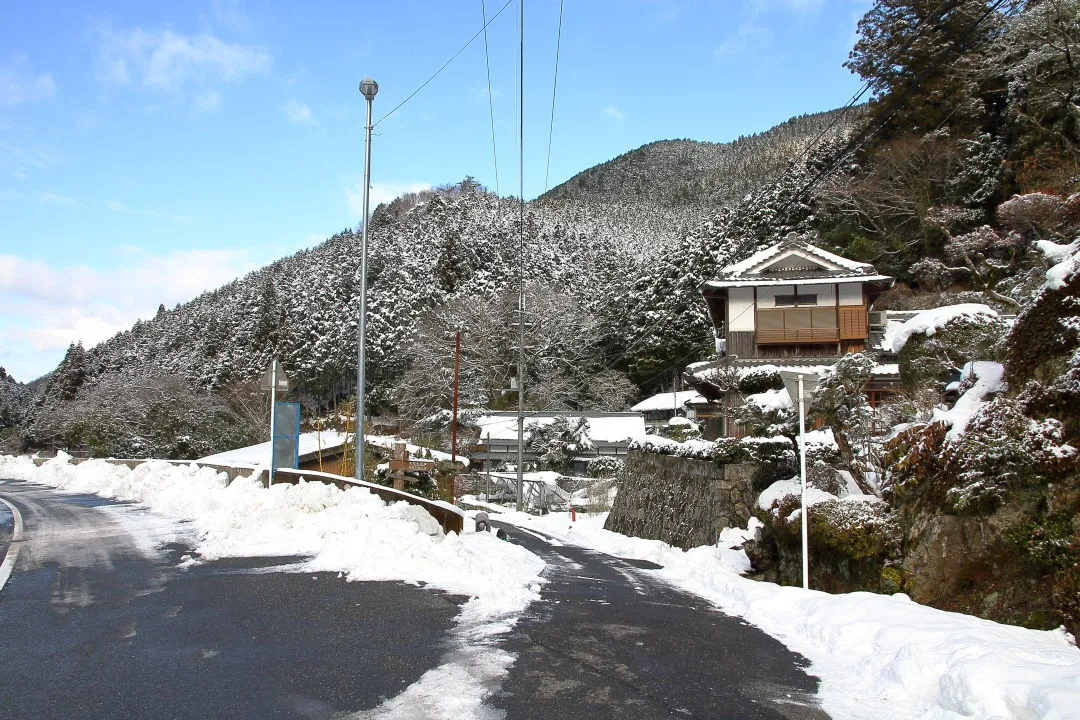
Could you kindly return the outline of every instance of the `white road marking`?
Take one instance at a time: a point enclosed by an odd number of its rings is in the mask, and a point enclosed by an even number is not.
[[[5,499],[0,498],[0,503],[3,503],[11,511],[13,518],[13,532],[9,546],[3,562],[0,566],[0,590],[1,592],[12,572],[19,553],[23,530],[23,522],[21,514],[17,508]]]

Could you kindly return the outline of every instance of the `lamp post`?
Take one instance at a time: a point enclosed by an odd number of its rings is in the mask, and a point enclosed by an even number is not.
[[[807,481],[806,464],[805,414],[806,396],[813,393],[818,383],[818,377],[815,373],[785,370],[780,372],[788,393],[797,410],[799,419],[800,441],[801,516],[802,572],[803,589],[809,589],[808,556],[808,530],[806,496]]]
[[[361,253],[359,324],[358,329],[357,350],[358,360],[355,440],[355,476],[357,480],[364,480],[364,464],[363,441],[365,410],[366,308],[367,278],[367,243],[369,212],[370,171],[372,124],[372,102],[378,91],[378,84],[372,78],[364,78],[359,85],[359,90],[366,100],[364,184],[363,189],[363,219]]]

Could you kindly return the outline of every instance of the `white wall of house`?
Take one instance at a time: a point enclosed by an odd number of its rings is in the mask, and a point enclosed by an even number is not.
[[[730,288],[728,292],[728,309],[727,330],[738,332],[753,332],[755,328],[754,299],[754,289],[750,287],[743,288]]]
[[[772,309],[776,307],[775,299],[776,295],[792,295],[795,291],[795,286],[791,285],[784,285],[782,286],[759,286],[757,290],[757,307],[760,309]]]
[[[863,289],[861,283],[843,283],[839,285],[839,304],[842,306],[863,305]]]

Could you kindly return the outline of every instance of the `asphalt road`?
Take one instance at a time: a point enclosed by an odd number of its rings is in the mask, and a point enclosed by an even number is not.
[[[673,588],[642,570],[656,567],[554,542],[539,533],[530,534],[495,521],[513,540],[541,556],[548,563],[540,601],[533,604],[504,647],[519,656],[493,705],[504,710],[509,720],[534,720],[564,718],[725,718],[826,719],[813,697],[819,682],[803,670],[808,663],[771,637],[741,620],[714,610],[702,599]]]
[[[10,577],[0,588],[0,715],[7,720],[65,718],[326,718],[377,706],[385,698],[394,696],[438,664],[446,649],[443,644],[461,599],[397,583],[347,583],[334,574],[283,572],[274,568],[294,562],[297,558],[259,558],[177,567],[189,548],[179,543],[155,550],[133,536],[107,507],[114,504],[89,495],[63,495],[37,486],[0,480],[0,497],[18,508],[24,523],[22,539],[14,538],[14,515],[0,502],[0,560],[16,557]]]

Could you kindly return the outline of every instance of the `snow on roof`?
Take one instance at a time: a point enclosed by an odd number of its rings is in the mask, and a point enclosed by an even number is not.
[[[270,443],[267,442],[215,454],[202,458],[198,462],[226,465],[255,466],[268,466],[270,458]],[[353,435],[334,431],[323,431],[319,433],[312,432],[302,433],[299,437],[299,453],[300,458],[320,451],[330,451],[338,449],[353,439]],[[406,447],[411,457],[417,457],[426,451],[435,460],[451,460],[451,454],[406,443]],[[365,442],[390,450],[396,442],[404,442],[400,439],[390,436],[365,435]],[[467,458],[459,455],[456,460],[465,464],[469,462]]]
[[[877,274],[868,275],[857,274],[853,275],[833,275],[818,277],[795,278],[785,277],[754,276],[741,279],[719,279],[706,281],[705,286],[717,288],[760,286],[760,284],[802,286],[824,284],[831,284],[841,281],[856,281],[861,282],[884,281],[892,281],[893,277]]]
[[[839,267],[862,274],[869,274],[873,272],[873,265],[848,259],[801,240],[793,239],[788,239],[784,240],[754,254],[742,261],[727,266],[720,272],[724,275],[733,276],[747,272],[773,259],[781,257],[786,250],[802,251],[807,254]]]
[[[402,439],[394,436],[365,435],[365,442],[391,451],[395,444],[404,442],[410,458],[418,458],[422,455],[428,456],[432,459],[438,461],[450,461],[453,456],[449,453],[409,443]],[[469,460],[460,454],[455,457],[458,462],[468,465]]]
[[[640,413],[554,413],[525,413],[526,429],[530,423],[550,424],[558,415],[571,418],[586,417],[589,425],[588,436],[591,441],[612,442],[621,442],[646,436],[644,419]],[[517,440],[517,412],[494,412],[490,414],[477,417],[472,423],[480,429],[480,439],[503,440]]]
[[[704,398],[695,390],[660,393],[652,396],[631,407],[631,411],[638,412],[661,410],[678,409],[688,402],[704,402]]]
[[[978,303],[967,303],[940,307],[922,311],[902,323],[891,321],[887,323],[884,337],[881,346],[884,351],[898,354],[912,335],[917,334],[933,335],[952,320],[963,317],[975,320],[981,319],[996,318],[999,314],[987,305]]]
[[[262,443],[215,454],[201,458],[199,462],[227,465],[254,466],[268,466],[270,461],[271,447],[270,441]],[[311,432],[299,434],[299,455],[303,456],[322,450],[333,450],[341,447],[351,438],[351,434],[342,433],[334,431],[323,431],[319,433]]]

